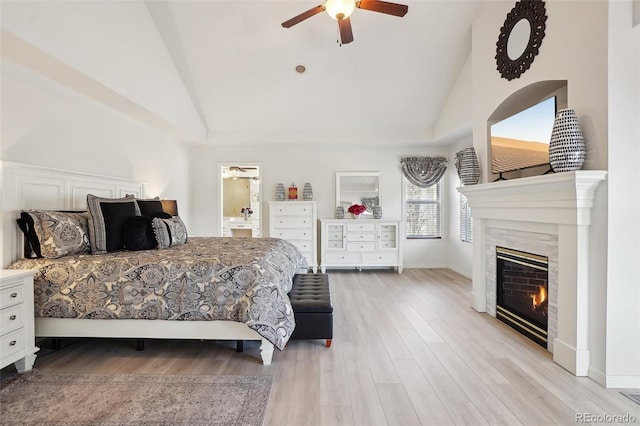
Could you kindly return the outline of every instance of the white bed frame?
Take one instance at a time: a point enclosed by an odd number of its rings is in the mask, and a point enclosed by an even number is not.
[[[131,180],[73,172],[9,162],[0,162],[2,195],[1,204],[3,215],[2,249],[3,269],[23,256],[23,237],[15,221],[22,209],[73,210],[86,210],[86,195],[90,193],[103,197],[114,198],[132,194],[140,198],[145,198],[143,183]],[[54,338],[70,337],[180,339],[232,340],[261,340],[260,355],[264,365],[270,365],[275,346],[242,322],[224,321],[111,320],[54,318],[35,317],[35,336],[41,338],[49,337]]]

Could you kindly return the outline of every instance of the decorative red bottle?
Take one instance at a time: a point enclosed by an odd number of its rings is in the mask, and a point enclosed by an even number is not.
[[[289,186],[288,191],[288,199],[291,200],[297,200],[298,198],[297,190],[298,192],[298,190],[294,182]]]

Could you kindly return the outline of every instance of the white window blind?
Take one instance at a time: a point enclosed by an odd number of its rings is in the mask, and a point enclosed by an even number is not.
[[[473,235],[471,209],[466,198],[463,194],[460,194],[460,238],[462,242],[472,243],[473,239]]]
[[[421,188],[412,184],[403,176],[403,191],[405,204],[406,236],[409,239],[426,238],[441,238],[441,181],[436,184],[426,188]]]

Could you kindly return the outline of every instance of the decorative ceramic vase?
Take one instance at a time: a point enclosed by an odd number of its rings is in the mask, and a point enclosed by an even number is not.
[[[382,210],[380,206],[374,206],[373,209],[373,215],[374,219],[381,219],[382,217]]]
[[[286,195],[285,188],[283,183],[278,183],[276,186],[276,200],[279,201],[283,201],[286,199]]]
[[[480,178],[480,173],[478,160],[475,151],[473,147],[468,147],[456,153],[456,158],[455,165],[460,179],[463,185],[473,185],[478,183]]]
[[[586,150],[583,137],[575,111],[571,109],[559,109],[556,114],[549,146],[549,163],[554,172],[558,172],[573,171],[581,169],[584,163]]]
[[[343,207],[337,207],[336,210],[336,215],[335,213],[336,219],[344,219],[345,212]]]
[[[307,200],[308,201],[313,200],[313,193],[312,188],[310,183],[305,183],[303,189],[303,200]]]
[[[361,218],[361,214],[357,215],[352,213],[353,220],[354,219],[359,219]]]

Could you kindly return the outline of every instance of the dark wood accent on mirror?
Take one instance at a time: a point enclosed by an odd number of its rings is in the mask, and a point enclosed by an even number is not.
[[[519,0],[507,15],[503,25],[501,28],[497,43],[496,55],[497,69],[503,78],[510,80],[520,77],[531,65],[539,51],[542,41],[545,35],[546,23],[547,16],[546,15],[545,5],[543,0]],[[528,42],[522,51],[518,51],[519,55],[509,55],[508,48],[513,29],[524,19],[529,23],[529,35]]]

